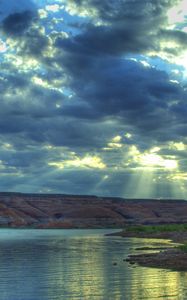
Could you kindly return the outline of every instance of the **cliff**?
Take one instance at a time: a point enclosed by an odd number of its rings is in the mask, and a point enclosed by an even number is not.
[[[127,224],[151,224],[174,223],[187,223],[187,201],[181,200],[168,200],[146,199],[128,199],[104,197],[88,196],[63,195],[59,194],[34,194],[12,193],[0,193],[0,227],[24,227],[47,228],[91,228],[114,227],[122,227]]]

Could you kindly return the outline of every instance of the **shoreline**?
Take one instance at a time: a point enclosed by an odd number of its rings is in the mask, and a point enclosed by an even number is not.
[[[129,255],[126,259],[127,262],[132,265],[138,265],[144,267],[149,267],[165,269],[169,269],[173,271],[187,271],[187,252],[181,249],[179,245],[173,246],[168,243],[168,247],[161,249],[156,249],[147,247],[145,248],[135,250],[148,250],[149,253],[137,254]],[[177,243],[183,245],[187,242],[187,231],[181,232],[156,232],[152,233],[138,232],[127,232],[123,231],[116,234],[122,237],[151,238],[168,240],[172,243]],[[150,253],[151,250],[161,250],[158,252]],[[110,235],[116,235],[115,233]]]

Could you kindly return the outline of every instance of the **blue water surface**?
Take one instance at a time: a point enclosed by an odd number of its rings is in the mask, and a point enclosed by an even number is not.
[[[104,235],[114,230],[109,229],[103,230],[64,230],[0,229],[0,300],[57,300],[76,299],[87,300],[91,299],[96,300],[115,300],[164,299],[183,300],[187,299],[187,273],[183,272],[174,272],[166,270],[131,266],[125,260],[130,253],[137,253],[136,247],[154,246],[156,247],[164,244],[161,240],[148,239],[126,238]]]

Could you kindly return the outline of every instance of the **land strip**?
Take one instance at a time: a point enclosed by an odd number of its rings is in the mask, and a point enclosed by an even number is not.
[[[165,225],[145,226],[127,226],[122,232],[116,233],[123,237],[155,238],[164,239],[170,240],[175,243],[179,243],[178,245],[171,247],[166,247],[166,249],[155,249],[147,247],[148,248],[136,249],[142,251],[149,250],[159,250],[159,252],[147,253],[133,255],[129,255],[129,256],[126,260],[132,265],[136,264],[140,265],[144,267],[153,267],[165,269],[169,269],[177,271],[187,271],[187,224],[169,224]]]

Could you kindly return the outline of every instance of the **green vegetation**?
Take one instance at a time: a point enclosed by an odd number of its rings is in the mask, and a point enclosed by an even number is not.
[[[139,232],[146,233],[152,233],[169,232],[182,232],[187,231],[187,224],[164,224],[162,225],[145,225],[129,226],[125,227],[124,230],[126,232],[134,232],[141,233]]]
[[[187,252],[187,243],[184,244],[177,247],[179,248],[179,249],[185,252]]]

